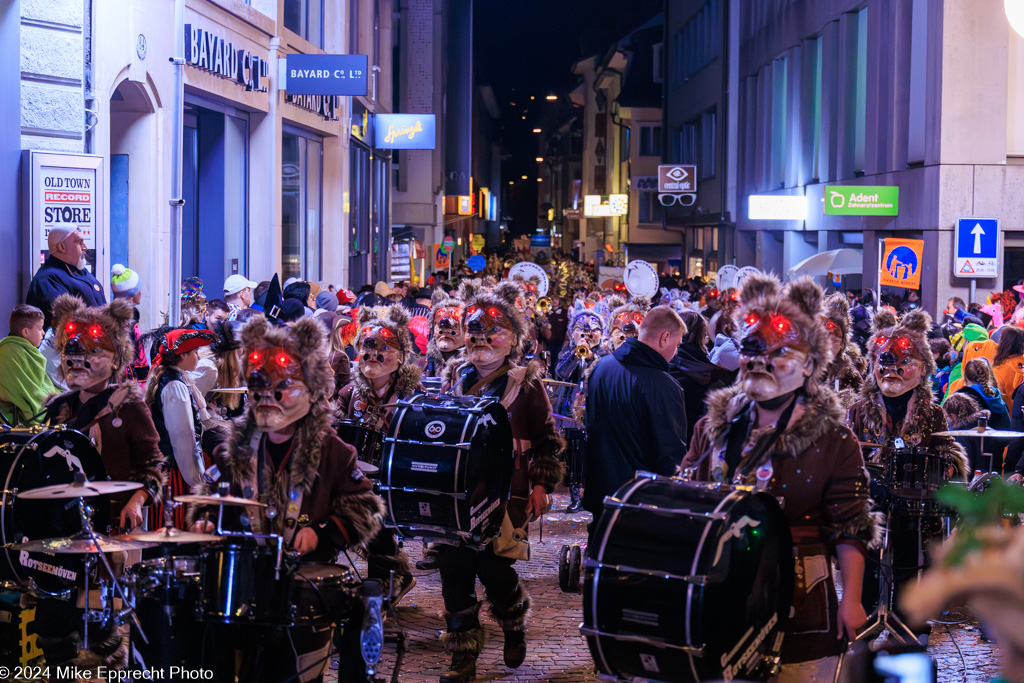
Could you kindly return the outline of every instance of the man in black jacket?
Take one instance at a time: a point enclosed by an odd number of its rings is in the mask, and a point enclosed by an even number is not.
[[[668,374],[669,362],[675,355],[686,328],[679,316],[668,307],[660,306],[651,310],[644,319],[637,339],[628,339],[612,354],[597,363],[589,380],[585,419],[588,434],[584,483],[583,507],[594,514],[593,530],[602,511],[604,497],[611,494],[632,478],[637,469],[672,476],[685,454],[686,417],[683,392],[678,383]]]
[[[67,227],[50,228],[48,235],[48,247],[50,255],[36,273],[29,286],[26,302],[42,310],[44,314],[44,329],[50,328],[52,320],[51,311],[52,304],[60,294],[67,293],[80,298],[87,307],[104,305],[106,301],[102,287],[96,278],[86,269],[85,253],[86,249],[84,237],[79,230]]]

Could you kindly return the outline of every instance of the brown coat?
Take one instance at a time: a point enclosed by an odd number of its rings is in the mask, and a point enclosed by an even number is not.
[[[512,480],[511,499],[508,510],[510,519],[516,527],[524,526],[527,518],[525,506],[534,486],[542,486],[549,495],[562,480],[563,468],[558,458],[564,447],[564,442],[557,434],[549,400],[541,381],[546,371],[539,362],[532,362],[525,366],[513,366],[508,372],[508,382],[500,402],[508,411],[516,452],[516,461]],[[442,373],[442,390],[462,397],[464,389],[461,379],[465,370],[471,365],[468,360],[460,356],[447,364]],[[481,395],[488,395],[488,386],[480,390]]]
[[[160,499],[166,480],[164,469],[165,459],[159,448],[159,437],[149,410],[143,401],[143,395],[137,384],[130,381],[117,385],[106,404],[86,425],[76,425],[75,416],[79,399],[79,391],[67,392],[53,397],[48,403],[46,422],[51,425],[70,423],[93,439],[104,463],[108,476],[113,480],[139,482],[149,494],[151,503]],[[113,500],[112,514],[119,514],[121,506],[130,498],[131,494],[121,494]]]

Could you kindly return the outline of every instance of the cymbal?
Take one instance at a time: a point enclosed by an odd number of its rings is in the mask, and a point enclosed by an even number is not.
[[[16,493],[17,497],[27,499],[63,499],[116,494],[142,488],[142,484],[137,482],[119,481],[88,481],[83,483],[61,484],[20,491]]]
[[[358,460],[357,459],[356,464],[357,468],[362,472],[366,474],[374,474],[379,472],[379,467],[364,461]]]
[[[882,444],[873,443],[862,441],[858,441],[859,447],[876,448],[882,448],[885,446]]]
[[[967,428],[969,429],[952,430],[933,432],[935,436],[968,437],[1003,438],[1020,438],[1024,437],[1024,433],[1020,432],[1005,430],[998,430],[987,428],[980,430],[977,428]]]
[[[144,549],[152,547],[157,543],[142,541],[113,538],[98,533],[95,540],[82,531],[72,536],[67,537],[36,540],[13,545],[13,549],[31,552],[42,552],[60,554],[90,554],[100,552],[113,552]]]
[[[132,533],[116,537],[117,540],[136,541],[154,544],[164,544],[197,543],[218,541],[221,537],[216,534],[198,533],[185,531],[172,527],[164,527],[153,531]]]
[[[561,386],[575,388],[579,385],[574,383],[544,378],[545,379],[540,380],[545,384],[556,386]]]
[[[223,505],[236,506],[249,506],[266,507],[266,504],[255,500],[232,496],[222,496],[215,494],[209,495],[193,494],[176,496],[174,500],[179,503]]]
[[[248,389],[245,387],[226,387],[222,388],[216,388],[209,390],[209,393],[216,393],[239,394],[244,394],[248,392]]]

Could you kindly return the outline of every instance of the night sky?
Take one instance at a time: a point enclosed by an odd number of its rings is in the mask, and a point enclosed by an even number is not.
[[[476,83],[493,87],[502,115],[501,143],[507,158],[503,165],[503,189],[509,192],[503,213],[512,217],[509,229],[512,234],[532,233],[537,225],[538,136],[531,132],[545,118],[551,118],[552,109],[561,109],[567,116],[571,109],[566,96],[576,83],[570,70],[574,62],[588,56],[603,55],[614,42],[662,11],[662,0],[477,0],[474,4],[474,50]],[[550,94],[559,95],[559,102],[550,102],[543,98]]]

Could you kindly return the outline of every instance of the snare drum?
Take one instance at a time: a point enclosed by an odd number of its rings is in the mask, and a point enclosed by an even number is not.
[[[933,498],[935,491],[945,482],[946,459],[940,455],[922,447],[890,449],[886,454],[886,482],[889,488],[889,495],[893,497],[917,499]]]
[[[67,536],[82,530],[78,508],[68,500],[33,500],[16,497],[17,492],[53,485],[74,483],[76,473],[82,473],[89,481],[106,481],[108,477],[102,459],[89,437],[77,431],[66,429],[17,428],[0,430],[0,473],[2,504],[0,508],[0,526],[2,530],[3,556],[0,560],[0,580],[13,580],[28,588],[31,581],[43,593],[61,593],[81,584],[82,558],[76,555],[39,553],[14,550],[9,545],[25,541]],[[96,504],[93,525],[98,532],[105,532],[110,522],[110,505]]]
[[[201,557],[199,599],[197,611],[198,620],[215,623],[269,625],[291,625],[293,617],[289,601],[289,586],[291,567],[282,559],[279,566],[276,545],[257,545],[249,539],[227,540],[206,550]]]
[[[590,537],[584,568],[584,635],[601,676],[621,680],[694,681],[715,680],[765,680],[771,675],[765,660],[779,657],[782,632],[792,604],[794,569],[791,533],[779,504],[770,494],[642,474],[605,500],[604,511]]]
[[[201,557],[197,556],[169,556],[139,562],[125,571],[134,596],[134,607],[148,642],[143,641],[136,624],[132,620],[130,636],[135,664],[144,668],[168,669],[174,665],[194,670],[202,667],[201,653],[204,630],[196,627],[195,620],[200,588]]]
[[[290,604],[294,606],[294,624],[322,624],[337,623],[347,617],[352,611],[353,601],[358,600],[358,589],[361,583],[355,572],[349,567],[326,563],[304,563],[299,565],[292,576]]]
[[[482,547],[498,533],[509,497],[514,461],[511,428],[505,408],[494,397],[462,397],[420,394],[397,404],[385,442],[378,489],[386,505],[386,524],[398,528],[403,536],[449,537]]]
[[[357,452],[359,460],[379,468],[381,463],[384,434],[367,424],[353,420],[343,419],[335,422],[334,426],[338,437],[355,448]]]

